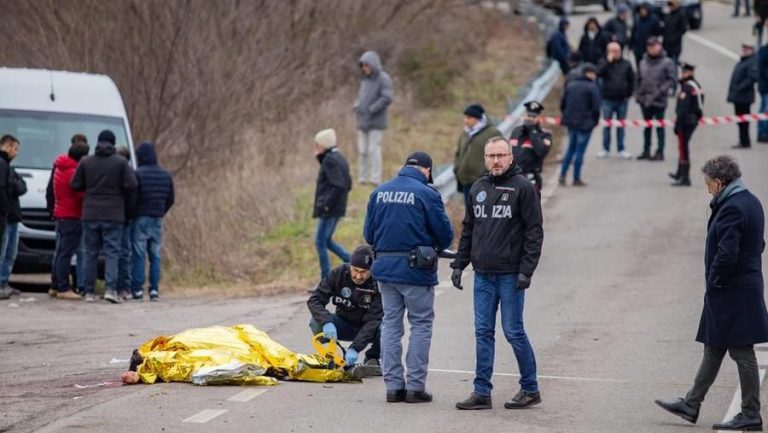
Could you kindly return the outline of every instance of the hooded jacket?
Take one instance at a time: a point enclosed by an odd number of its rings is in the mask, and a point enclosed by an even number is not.
[[[419,246],[432,247],[441,250],[449,247],[453,239],[453,231],[451,223],[446,213],[440,193],[428,185],[426,177],[417,168],[406,166],[401,169],[397,177],[392,180],[377,187],[371,194],[369,199],[363,232],[366,242],[373,247],[375,254],[372,271],[374,277],[379,283],[402,284],[429,287],[433,287],[438,283],[436,270],[410,268],[407,256],[378,256],[379,253],[407,253]]]
[[[653,57],[646,53],[643,59],[640,63],[637,75],[636,74],[635,95],[637,103],[644,107],[648,107],[665,108],[668,103],[668,95],[670,90],[674,87],[676,82],[674,62],[664,53],[657,57]]]
[[[79,163],[67,154],[61,154],[54,162],[50,184],[52,188],[53,198],[53,217],[57,219],[80,219],[82,216],[82,209],[84,196],[84,192],[75,191],[70,184]]]
[[[598,124],[600,117],[600,109],[602,101],[597,83],[583,76],[575,79],[567,85],[561,101],[562,120],[561,124],[567,127],[584,131],[590,131]]]
[[[570,69],[569,59],[570,61],[571,49],[565,31],[562,27],[553,33],[547,43],[546,48],[546,53],[547,57],[558,62],[563,75],[567,75]]]
[[[360,58],[359,62],[369,64],[373,72],[368,76],[363,75],[361,80],[358,95],[354,107],[358,129],[366,132],[372,130],[383,130],[387,128],[387,109],[393,99],[393,86],[391,78],[382,68],[381,62],[377,53],[373,51],[366,51]]]
[[[542,213],[539,194],[532,183],[523,176],[520,168],[514,165],[504,173],[498,176],[487,174],[476,181],[471,190],[467,209],[462,225],[462,232],[456,259],[451,265],[452,268],[463,269],[471,262],[475,272],[506,274],[522,273],[528,277],[532,277],[539,260],[543,243]]]
[[[610,19],[603,28],[604,35],[608,43],[609,42],[616,42],[620,44],[623,50],[629,42],[628,31],[628,24],[623,20],[617,16]]]
[[[584,27],[584,33],[581,38],[578,49],[582,58],[582,62],[594,64],[596,65],[604,56],[606,48],[608,42],[605,37],[599,24],[594,18],[587,21]],[[597,31],[594,37],[590,39],[587,29],[590,22],[597,24]]]
[[[755,100],[755,84],[757,80],[757,56],[753,55],[742,57],[733,70],[729,86],[727,102],[737,104],[752,104]]]
[[[170,173],[158,165],[155,144],[144,142],[136,150],[136,154],[138,165],[136,172],[138,187],[135,216],[144,216],[160,218],[164,216],[173,205],[175,200],[174,182]]]
[[[80,162],[70,183],[74,191],[85,191],[83,205],[82,221],[106,221],[124,224],[126,215],[126,199],[129,191],[134,190],[137,186],[137,180],[131,167],[125,158],[115,153],[115,145],[108,142],[102,141],[97,144],[94,155],[85,157]]]
[[[649,10],[649,14],[644,18],[639,17],[633,24],[630,40],[630,47],[637,57],[640,58],[646,51],[647,40],[652,36],[660,36],[662,32],[661,23],[657,16],[646,6],[640,6],[645,7]]]
[[[349,166],[346,158],[334,147],[317,156],[320,164],[316,186],[313,210],[313,218],[339,218],[345,216],[349,192],[352,187],[352,181]]]

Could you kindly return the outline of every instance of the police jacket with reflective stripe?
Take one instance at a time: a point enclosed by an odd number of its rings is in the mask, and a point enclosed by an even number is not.
[[[538,263],[543,242],[542,214],[539,195],[532,184],[523,176],[519,167],[514,166],[500,176],[485,175],[475,182],[470,192],[469,206],[464,218],[457,258],[450,267],[463,269],[471,262],[476,272],[491,273],[521,273],[529,277],[532,276]]]
[[[378,285],[372,277],[362,284],[358,285],[352,280],[349,265],[344,264],[332,269],[327,278],[324,279],[310,297],[307,304],[313,319],[321,325],[331,322],[331,313],[325,308],[330,301],[336,306],[335,314],[359,330],[352,343],[351,347],[360,353],[373,340],[383,317],[383,310]]]
[[[407,252],[419,246],[428,246],[444,249],[449,247],[453,239],[453,232],[451,223],[445,211],[440,193],[428,185],[426,177],[416,168],[407,166],[402,168],[397,177],[375,189],[370,195],[364,228],[364,237],[376,253],[387,252]],[[372,269],[374,278],[381,283],[401,284],[432,287],[438,283],[436,270],[411,268],[407,256],[386,256],[375,258]]]

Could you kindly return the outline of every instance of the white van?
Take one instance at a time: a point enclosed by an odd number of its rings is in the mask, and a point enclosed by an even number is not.
[[[54,223],[46,208],[46,189],[54,160],[59,155],[67,152],[73,135],[80,132],[86,136],[93,152],[99,132],[108,128],[115,133],[117,145],[128,146],[135,167],[135,158],[130,128],[122,98],[114,82],[108,76],[80,73],[32,69],[0,68],[0,135],[10,134],[20,139],[21,145],[17,158],[11,164],[26,181],[28,192],[20,198],[22,221],[19,227],[19,253],[14,270],[45,271],[50,270],[55,238]]]

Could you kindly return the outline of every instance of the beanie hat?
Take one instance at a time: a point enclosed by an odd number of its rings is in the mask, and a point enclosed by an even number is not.
[[[467,107],[464,111],[465,115],[478,119],[482,119],[485,112],[485,110],[483,106],[479,104],[472,104]]]
[[[331,148],[336,146],[336,134],[334,129],[325,129],[317,133],[314,138],[316,143],[327,149]]]
[[[371,269],[373,258],[373,254],[372,249],[368,246],[358,246],[353,252],[350,257],[350,265],[357,268],[369,270]]]
[[[98,137],[97,142],[108,142],[112,144],[116,144],[116,139],[115,135],[112,131],[108,130],[104,130],[99,133]]]

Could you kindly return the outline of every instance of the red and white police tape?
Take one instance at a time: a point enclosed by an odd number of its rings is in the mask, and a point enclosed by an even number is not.
[[[601,119],[600,126],[612,126],[624,128],[668,127],[674,127],[675,121],[671,119],[663,119],[659,120],[655,119],[646,120],[640,119],[627,119],[623,120],[611,119]],[[768,113],[754,113],[756,114],[733,115],[703,117],[699,122],[700,125],[719,125],[749,122],[763,120],[768,120]],[[540,118],[542,124],[551,125],[560,125],[561,117],[548,117],[544,116]],[[508,119],[514,120],[514,116],[507,116]]]

